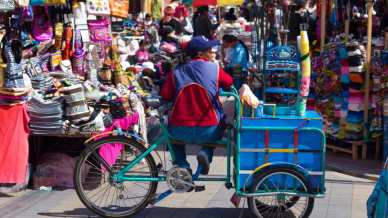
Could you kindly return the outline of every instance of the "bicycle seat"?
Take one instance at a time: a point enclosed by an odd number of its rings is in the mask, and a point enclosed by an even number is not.
[[[220,141],[211,142],[202,144],[197,144],[200,146],[210,147],[219,148],[226,148],[227,144],[227,141],[220,140]],[[181,145],[191,144],[192,143],[183,142],[185,141],[177,140],[173,139],[172,142],[172,144]]]

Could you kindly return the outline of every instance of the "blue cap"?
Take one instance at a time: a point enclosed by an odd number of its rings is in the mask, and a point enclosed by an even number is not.
[[[213,47],[221,45],[219,40],[210,40],[208,39],[204,36],[195,36],[197,37],[193,37],[189,44],[187,48],[187,50],[197,52],[205,51]]]

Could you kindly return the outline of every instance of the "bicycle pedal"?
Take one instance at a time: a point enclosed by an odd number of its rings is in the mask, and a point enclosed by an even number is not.
[[[159,163],[157,166],[158,171],[162,171],[161,170],[163,166],[163,165]]]
[[[195,192],[201,192],[206,190],[205,186],[195,186],[194,188]]]

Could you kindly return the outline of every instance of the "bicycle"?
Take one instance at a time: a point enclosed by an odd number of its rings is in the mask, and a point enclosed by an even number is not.
[[[161,171],[162,166],[156,164],[152,153],[163,144],[167,145],[173,163],[175,159],[172,143],[176,143],[169,134],[166,127],[161,121],[162,134],[152,145],[146,145],[142,139],[134,134],[118,129],[112,132],[98,135],[91,138],[85,142],[86,146],[77,163],[74,176],[76,192],[83,204],[95,213],[104,217],[128,217],[137,213],[149,205],[161,201],[172,193],[181,193],[193,190],[201,191],[204,187],[195,185],[196,181],[215,182],[224,182],[227,189],[236,189],[236,196],[246,198],[251,214],[255,217],[289,216],[296,217],[308,217],[312,211],[315,197],[323,197],[325,192],[324,183],[324,165],[325,139],[322,129],[322,121],[317,114],[313,113],[302,118],[297,118],[273,115],[259,118],[247,118],[241,117],[241,103],[237,92],[234,88],[229,92],[221,91],[220,96],[233,97],[236,114],[233,125],[227,129],[227,140],[209,143],[204,146],[224,146],[226,150],[226,175],[217,177],[199,176],[200,166],[192,176],[188,171],[175,166],[166,172]],[[167,182],[169,190],[157,195],[156,191],[159,182]],[[281,147],[278,142],[288,143],[288,137],[292,138],[293,144]],[[318,139],[313,137],[321,137],[321,143],[316,147]],[[310,141],[315,145],[310,147],[304,145]],[[298,155],[306,158],[298,160]],[[109,155],[103,154],[108,151]],[[317,159],[321,160],[318,165]],[[271,137],[277,135],[281,137]]]

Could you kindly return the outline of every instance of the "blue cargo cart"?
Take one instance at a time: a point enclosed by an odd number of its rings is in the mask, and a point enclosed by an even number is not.
[[[132,133],[118,129],[114,131],[95,136],[86,141],[86,147],[76,165],[74,177],[76,191],[81,201],[93,212],[104,217],[129,217],[139,212],[148,205],[157,203],[171,194],[192,191],[201,191],[205,187],[195,184],[199,181],[206,182],[223,182],[228,189],[234,188],[238,197],[247,199],[250,212],[256,217],[308,217],[312,211],[315,197],[323,197],[325,190],[324,178],[325,160],[325,137],[322,131],[322,119],[315,111],[309,111],[303,116],[264,114],[254,117],[242,117],[240,112],[241,104],[237,91],[233,88],[231,92],[221,92],[221,96],[233,96],[236,114],[234,123],[227,130],[227,140],[205,144],[204,146],[221,146],[227,149],[226,172],[221,176],[199,176],[200,166],[193,175],[189,170],[177,167],[166,169],[162,160],[159,155],[160,162],[154,161],[158,156],[157,148],[165,144],[174,163],[175,155],[171,143],[179,143],[172,138],[163,124],[160,126],[164,134],[151,145],[145,143],[141,138]],[[166,182],[169,189],[160,194],[156,194],[158,182]]]

